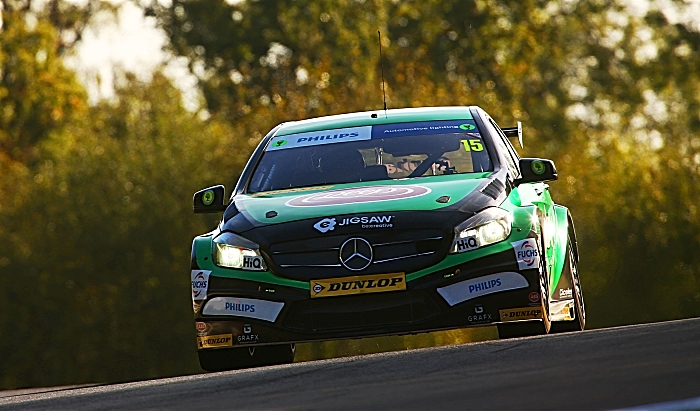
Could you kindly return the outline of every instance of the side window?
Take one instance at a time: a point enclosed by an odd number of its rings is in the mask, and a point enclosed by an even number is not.
[[[507,162],[507,166],[511,172],[513,178],[517,178],[520,174],[517,165],[519,160],[514,160],[513,156],[509,150],[509,143],[507,139],[503,133],[493,120],[489,118],[488,126],[490,126],[492,132],[496,134],[495,142],[504,156]]]

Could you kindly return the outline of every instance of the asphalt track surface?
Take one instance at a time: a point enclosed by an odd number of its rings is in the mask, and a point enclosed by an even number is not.
[[[700,402],[700,318],[562,334],[333,359],[262,368],[66,390],[0,398],[0,409],[43,410],[223,410],[236,409],[303,410],[313,409],[352,410],[389,409],[404,410],[581,410],[616,409],[658,404],[646,409],[699,409]],[[671,402],[685,399],[684,406],[674,406]]]

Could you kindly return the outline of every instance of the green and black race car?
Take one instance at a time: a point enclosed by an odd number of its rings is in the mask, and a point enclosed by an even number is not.
[[[191,258],[192,295],[200,364],[207,371],[292,362],[296,343],[423,332],[473,326],[497,325],[501,338],[584,329],[585,320],[584,304],[577,271],[578,251],[572,218],[566,207],[554,204],[546,182],[558,179],[552,160],[519,157],[507,137],[522,138],[521,126],[503,129],[483,110],[475,106],[400,109],[330,116],[280,124],[265,136],[253,154],[226,204],[223,185],[203,189],[194,195],[195,213],[224,212],[217,229],[194,239]]]

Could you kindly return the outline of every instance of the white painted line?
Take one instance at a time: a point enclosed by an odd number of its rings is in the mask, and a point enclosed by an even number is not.
[[[700,410],[700,397],[687,399],[653,404],[628,408],[613,410],[614,411],[691,411]]]

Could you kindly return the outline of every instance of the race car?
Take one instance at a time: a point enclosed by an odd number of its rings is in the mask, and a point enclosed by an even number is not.
[[[501,129],[483,109],[473,106],[394,109],[344,114],[283,123],[270,130],[254,151],[227,201],[223,184],[196,192],[193,199],[194,213],[224,213],[215,230],[194,239],[191,257],[192,296],[200,366],[209,371],[293,362],[295,343],[418,333],[476,326],[497,326],[501,338],[585,329],[585,309],[577,267],[579,255],[572,217],[567,208],[553,203],[547,182],[558,179],[553,161],[537,158],[520,158],[509,138],[522,142],[522,126]]]

